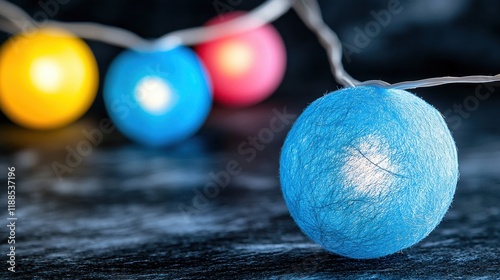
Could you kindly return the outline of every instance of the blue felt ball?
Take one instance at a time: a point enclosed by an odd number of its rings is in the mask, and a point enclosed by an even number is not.
[[[104,90],[104,99],[107,110],[111,118],[121,132],[131,139],[143,144],[151,146],[164,146],[174,144],[194,134],[202,125],[210,112],[212,101],[211,87],[204,67],[194,52],[186,47],[178,47],[173,50],[144,52],[129,50],[120,55],[112,64],[105,81]]]
[[[364,86],[343,89],[326,95],[312,103],[298,119],[287,136],[280,160],[280,177],[283,194],[291,215],[303,232],[326,249],[342,256],[361,259],[382,257],[412,246],[428,235],[441,221],[452,201],[458,178],[458,167],[456,146],[448,128],[440,113],[426,102],[407,91]]]

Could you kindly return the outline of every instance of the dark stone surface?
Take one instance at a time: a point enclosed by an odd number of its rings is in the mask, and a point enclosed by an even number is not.
[[[2,155],[0,159],[0,180],[6,182],[6,166],[17,166],[17,271],[15,275],[6,272],[7,264],[2,260],[1,278],[38,279],[104,279],[191,279],[202,278],[225,279],[329,279],[333,278],[346,279],[368,278],[393,279],[429,278],[442,279],[500,279],[500,129],[497,109],[500,103],[486,103],[459,127],[454,132],[459,149],[461,178],[452,207],[439,227],[420,243],[400,253],[374,260],[352,260],[328,253],[305,237],[290,217],[280,192],[277,169],[279,150],[286,132],[281,133],[249,162],[250,154],[238,154],[238,145],[267,126],[274,108],[282,111],[283,103],[269,103],[240,112],[216,109],[205,128],[198,136],[170,150],[152,150],[136,146],[125,141],[116,133],[104,136],[104,142],[92,150],[71,173],[64,174],[62,181],[57,179],[51,167],[55,160],[65,165],[66,146],[75,148],[85,139],[81,131],[95,128],[83,121],[61,131],[40,134],[8,126],[2,128]],[[208,174],[223,171],[232,159],[241,165],[242,174],[230,178],[230,183],[198,210],[184,213],[180,206],[193,207],[193,199],[212,179]],[[1,251],[4,261],[7,250],[4,226],[2,229]],[[7,195],[3,191],[0,200],[6,206]],[[6,221],[6,211],[1,210],[1,221]],[[291,108],[291,112],[299,113],[300,109]],[[88,120],[91,125],[98,121]]]

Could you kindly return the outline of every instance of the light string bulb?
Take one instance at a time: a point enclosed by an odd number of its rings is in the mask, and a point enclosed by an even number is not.
[[[215,101],[226,106],[239,107],[250,106],[261,102],[269,97],[281,83],[286,69],[286,51],[284,43],[276,29],[270,25],[264,25],[254,29],[197,45],[195,50],[207,68],[213,85]],[[208,22],[206,26],[216,26],[240,17],[245,17],[245,12],[232,12],[225,15],[224,19],[214,18]]]
[[[33,129],[43,130],[60,128],[80,118],[90,107],[94,101],[97,92],[98,80],[98,67],[91,50],[81,39],[62,29],[48,28],[32,29],[27,33],[14,36],[7,41],[0,50],[0,105],[6,116],[19,125]]]
[[[441,221],[451,204],[458,180],[458,158],[456,145],[441,113],[423,100],[403,89],[435,86],[452,83],[480,83],[498,81],[500,76],[440,77],[392,84],[379,80],[360,82],[353,79],[346,73],[341,63],[342,46],[335,33],[323,22],[317,0],[296,0],[293,6],[307,26],[316,34],[328,53],[333,75],[345,88],[328,94],[314,101],[299,117],[286,137],[280,159],[280,179],[283,195],[291,215],[299,227],[306,235],[329,251],[349,258],[366,259],[383,257],[411,247],[430,234]]]
[[[175,144],[191,136],[202,126],[209,114],[212,102],[211,85],[204,67],[196,55],[191,49],[181,46],[165,51],[144,51],[128,50],[119,55],[113,62],[108,72],[104,85],[104,100],[109,115],[119,130],[129,138],[139,143],[150,146],[166,146]]]

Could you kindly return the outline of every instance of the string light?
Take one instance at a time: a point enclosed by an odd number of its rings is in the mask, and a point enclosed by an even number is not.
[[[52,129],[61,127],[70,123],[77,119],[86,112],[96,97],[98,76],[97,64],[91,51],[83,41],[64,30],[54,29],[39,29],[28,33],[14,36],[0,49],[0,106],[7,116],[13,121],[22,126],[35,129]]]
[[[209,113],[212,101],[210,86],[205,69],[193,51],[185,47],[179,47],[166,51],[149,51],[141,52],[133,50],[129,50],[121,54],[112,64],[106,78],[104,90],[104,101],[109,114],[119,130],[132,140],[150,146],[167,146],[178,142],[192,135],[201,127]]]
[[[284,198],[294,220],[306,235],[329,251],[348,257],[359,259],[379,258],[402,250],[412,246],[424,238],[438,225],[450,206],[458,181],[458,165],[457,148],[450,132],[441,114],[425,101],[402,89],[433,86],[451,83],[480,83],[499,80],[500,76],[443,77],[391,84],[380,80],[361,82],[352,79],[345,71],[341,64],[342,48],[337,36],[321,19],[321,12],[316,1],[299,0],[294,2],[294,6],[303,20],[316,34],[322,45],[327,49],[333,74],[337,81],[347,87],[328,94],[312,103],[297,120],[285,140],[280,160],[280,177]]]
[[[170,52],[187,54],[187,50],[179,51],[183,45],[197,44],[256,29],[279,17],[292,7],[289,0],[270,0],[243,17],[215,26],[194,28],[173,32],[155,40],[146,40],[127,30],[95,23],[66,23],[48,20],[43,23],[45,27],[65,29],[82,38],[95,40],[130,49],[116,61],[107,75],[104,96],[108,112],[121,131],[130,138],[144,144],[158,146],[172,144],[194,133],[201,125],[208,114],[211,98],[208,77],[192,55],[182,55],[178,57],[185,62],[176,61],[176,73],[184,73],[185,75],[176,80],[164,75],[150,75],[151,67],[164,69],[165,73],[173,72],[173,66]],[[37,28],[37,24],[23,11],[11,3],[0,0],[0,15],[8,21],[0,21],[0,28],[12,32],[20,33]],[[122,73],[121,69],[125,64],[129,72],[119,77],[116,73]],[[140,89],[155,87],[162,90],[148,92]],[[188,83],[199,83],[199,87],[188,87]],[[163,64],[159,65],[154,61],[162,57]],[[120,106],[124,99],[128,101],[126,106]],[[187,103],[190,97],[192,103]],[[143,78],[140,82],[137,77]]]
[[[285,200],[292,216],[305,234],[328,250],[341,255],[358,259],[377,258],[398,252],[415,244],[428,235],[439,223],[447,211],[453,198],[458,178],[457,150],[454,141],[442,116],[437,110],[420,98],[406,91],[370,86],[348,87],[326,95],[313,102],[296,121],[285,140],[280,159],[280,179]]]
[[[196,51],[208,69],[214,88],[214,99],[219,103],[231,106],[249,106],[263,101],[275,91],[283,78],[286,66],[286,53],[284,44],[278,32],[271,25],[265,25],[256,29],[204,43],[197,46]],[[223,20],[217,18],[208,22],[208,26],[220,24],[245,15],[244,13],[234,12],[225,15]]]

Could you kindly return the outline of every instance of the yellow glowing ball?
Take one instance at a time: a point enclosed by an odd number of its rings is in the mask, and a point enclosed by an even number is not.
[[[81,117],[89,108],[95,99],[98,83],[98,67],[92,52],[84,41],[63,30],[45,28],[17,35],[8,40],[0,51],[0,106],[8,118],[20,125],[35,129],[52,129],[61,127],[70,123]]]

